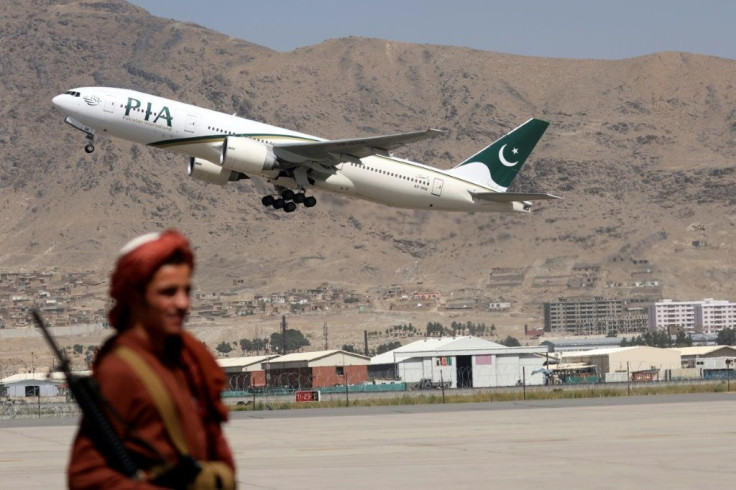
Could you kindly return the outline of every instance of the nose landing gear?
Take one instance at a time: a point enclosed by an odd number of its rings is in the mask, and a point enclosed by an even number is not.
[[[96,130],[84,124],[69,116],[67,116],[64,121],[66,123],[70,125],[76,129],[85,133],[88,141],[84,148],[86,153],[91,153],[95,150],[94,143],[94,137],[96,133]]]
[[[86,144],[84,148],[85,152],[89,154],[93,152],[95,148],[93,142],[94,144],[94,135],[92,134],[87,134],[88,143]]]

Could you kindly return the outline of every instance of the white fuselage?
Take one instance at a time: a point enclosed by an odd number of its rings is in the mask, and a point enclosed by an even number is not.
[[[223,142],[226,136],[234,134],[270,144],[324,141],[324,139],[152,95],[126,89],[99,87],[86,87],[74,90],[81,96],[58,95],[52,102],[60,111],[98,132],[211,162],[219,166]],[[526,202],[492,202],[474,199],[473,194],[496,190],[455,176],[436,168],[390,156],[373,155],[357,161],[347,161],[334,166],[316,166],[311,173],[315,187],[353,197],[400,208],[462,211],[527,212]],[[266,170],[259,175],[277,186],[298,188],[292,177],[279,176],[279,170]]]

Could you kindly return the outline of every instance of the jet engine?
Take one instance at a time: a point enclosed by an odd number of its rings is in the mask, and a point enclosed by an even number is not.
[[[242,173],[221,167],[209,161],[192,157],[189,161],[187,169],[187,174],[197,180],[219,185],[223,185],[230,181],[236,181],[249,178],[248,176]]]
[[[271,170],[279,168],[278,161],[271,146],[249,138],[230,136],[226,138],[222,148],[222,153],[220,159],[220,165],[225,168],[238,172],[251,173],[259,173],[265,170]]]

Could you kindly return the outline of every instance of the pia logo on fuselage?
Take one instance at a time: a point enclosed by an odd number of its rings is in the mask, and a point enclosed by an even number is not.
[[[102,101],[101,98],[95,95],[90,95],[92,96],[84,96],[83,99],[89,106],[95,106],[99,105]]]
[[[141,101],[132,97],[128,97],[128,100],[125,106],[125,116],[130,116],[131,111],[137,111],[144,112],[144,121],[149,122],[152,114],[155,116],[152,122],[154,124],[158,123],[159,119],[163,119],[168,127],[172,128],[172,116],[169,107],[163,105],[156,113],[151,102],[147,102],[145,110],[141,108],[142,106]]]

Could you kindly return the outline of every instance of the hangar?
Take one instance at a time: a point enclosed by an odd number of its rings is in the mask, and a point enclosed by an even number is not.
[[[599,349],[577,352],[566,352],[562,353],[561,361],[565,363],[581,363],[595,365],[599,374],[605,377],[605,381],[610,382],[633,380],[664,380],[667,370],[677,369],[681,368],[680,353],[672,350],[646,346],[631,346],[605,349]]]
[[[724,365],[726,359],[736,359],[736,347],[730,346],[697,346],[693,347],[677,347],[669,349],[679,353],[681,357],[682,368],[695,368],[702,364],[702,360],[709,359],[714,360],[724,358]]]
[[[265,374],[266,386],[271,387],[287,387],[297,389],[307,389],[349,384],[359,384],[368,380],[368,367],[371,358],[360,354],[339,350],[326,350],[313,352],[293,353],[280,356],[262,363]]]
[[[418,383],[422,386],[437,386],[441,384],[453,388],[468,388],[510,386],[521,384],[525,378],[526,385],[540,385],[544,383],[544,377],[541,373],[531,374],[535,371],[542,368],[548,351],[547,346],[525,347],[509,347],[473,336],[458,336],[456,337],[428,338],[408,344],[372,358],[370,372],[373,379],[383,378],[398,379],[407,383]]]
[[[0,380],[0,396],[15,397],[35,397],[40,396],[44,397],[53,396],[58,396],[60,393],[59,388],[64,377],[54,376],[50,379],[48,373],[19,373]]]

